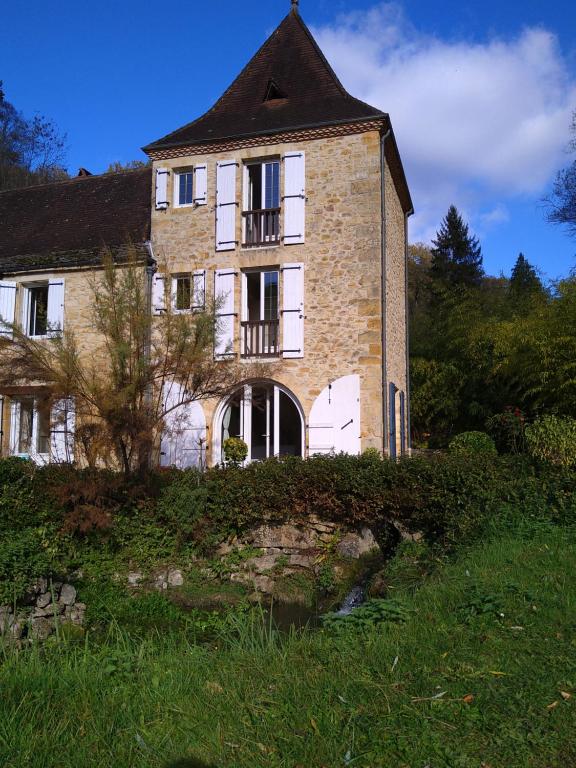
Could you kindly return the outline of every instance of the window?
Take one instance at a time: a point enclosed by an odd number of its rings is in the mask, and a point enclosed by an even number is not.
[[[12,453],[19,455],[36,456],[36,455],[45,456],[50,453],[50,411],[46,404],[32,398],[13,399],[12,406],[11,428],[13,437],[12,446]]]
[[[29,337],[41,338],[58,333],[63,328],[64,302],[64,279],[38,283],[23,284],[22,305],[22,329]]]
[[[42,285],[29,288],[29,301],[28,328],[27,332],[29,336],[43,336],[47,335],[48,327],[48,301],[49,285]]]
[[[260,270],[258,271],[247,271],[243,273],[242,351],[242,357],[250,357],[277,356],[279,352],[279,270]]]
[[[205,307],[205,270],[198,270],[191,273],[186,273],[172,276],[172,298],[174,311],[179,312],[188,312],[192,310],[203,311]]]
[[[187,171],[176,174],[178,185],[178,206],[191,205],[193,202],[193,171]]]
[[[38,463],[46,463],[47,461],[70,462],[74,460],[74,438],[75,416],[74,402],[71,398],[55,401],[50,404],[46,398],[31,395],[11,399],[10,408],[10,454],[15,455],[22,455],[30,458]]]
[[[188,310],[191,308],[191,295],[192,291],[191,286],[191,275],[183,276],[175,278],[176,292],[175,309],[179,311]]]
[[[259,246],[279,243],[280,193],[280,160],[271,160],[265,162],[249,163],[244,166],[244,246]]]
[[[174,171],[174,207],[181,207],[205,205],[207,201],[207,165],[195,165],[197,166],[184,168]]]

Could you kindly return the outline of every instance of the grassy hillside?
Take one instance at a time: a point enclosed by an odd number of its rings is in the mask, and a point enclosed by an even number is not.
[[[576,531],[543,523],[503,534],[467,552],[451,563],[438,563],[429,575],[417,581],[418,562],[413,551],[400,552],[390,569],[390,593],[402,621],[387,621],[363,628],[354,623],[339,631],[329,629],[280,635],[256,615],[240,615],[221,627],[213,642],[197,644],[188,630],[181,628],[137,639],[115,628],[104,643],[89,638],[76,645],[60,641],[44,648],[0,655],[0,764],[6,768],[58,766],[62,768],[192,766],[192,757],[221,768],[353,766],[357,767],[550,768],[576,764]]]

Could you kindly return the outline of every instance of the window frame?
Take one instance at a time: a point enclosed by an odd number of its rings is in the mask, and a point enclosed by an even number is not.
[[[195,178],[195,167],[192,165],[179,168],[173,169],[173,208],[191,208],[196,206],[197,204],[195,200],[195,189],[196,185]],[[180,177],[185,175],[190,175],[192,180],[191,184],[192,200],[188,203],[180,203]]]
[[[206,308],[206,270],[193,270],[189,272],[178,272],[170,275],[171,283],[171,301],[172,311],[176,314],[191,314],[204,312]],[[190,283],[190,306],[185,309],[177,309],[177,282],[181,279],[188,279]],[[201,297],[203,302],[196,304],[196,282],[195,278],[202,276],[203,289]]]
[[[280,156],[274,155],[269,157],[251,159],[243,161],[243,212],[248,212],[256,210],[274,210],[281,207],[282,198],[281,193],[281,169],[282,165]],[[278,205],[267,209],[264,204],[267,190],[266,175],[265,166],[275,164],[278,166]],[[257,209],[252,206],[254,205],[249,206],[250,188],[250,181],[249,168],[252,166],[261,166],[261,187],[262,201],[261,208]]]
[[[22,284],[23,292],[23,296],[22,317],[21,326],[25,335],[29,338],[36,339],[47,339],[50,335],[48,325],[48,313],[50,286],[49,281],[39,281]],[[46,288],[46,332],[43,334],[34,334],[30,332],[31,320],[31,313],[33,308],[32,299],[32,292],[39,288]]]
[[[37,397],[25,395],[11,398],[10,425],[10,455],[22,458],[29,458],[38,463],[49,463],[51,452],[52,421],[50,408]],[[23,403],[32,404],[32,426],[30,438],[30,451],[20,451],[22,420],[22,407]],[[47,408],[48,422],[48,451],[42,453],[39,449],[41,415],[43,408]]]

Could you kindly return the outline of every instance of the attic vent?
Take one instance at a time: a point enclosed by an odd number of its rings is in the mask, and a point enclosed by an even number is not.
[[[274,80],[270,79],[267,86],[265,95],[263,101],[266,102],[282,99],[286,98],[286,94],[282,91]]]

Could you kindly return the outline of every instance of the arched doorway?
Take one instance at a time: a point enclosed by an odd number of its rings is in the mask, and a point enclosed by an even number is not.
[[[304,422],[302,409],[296,398],[284,387],[274,382],[264,381],[256,381],[242,386],[226,401],[216,411],[214,439],[214,463],[223,461],[222,447],[227,437],[241,437],[248,445],[248,461],[262,460],[274,456],[294,455],[304,456]]]

